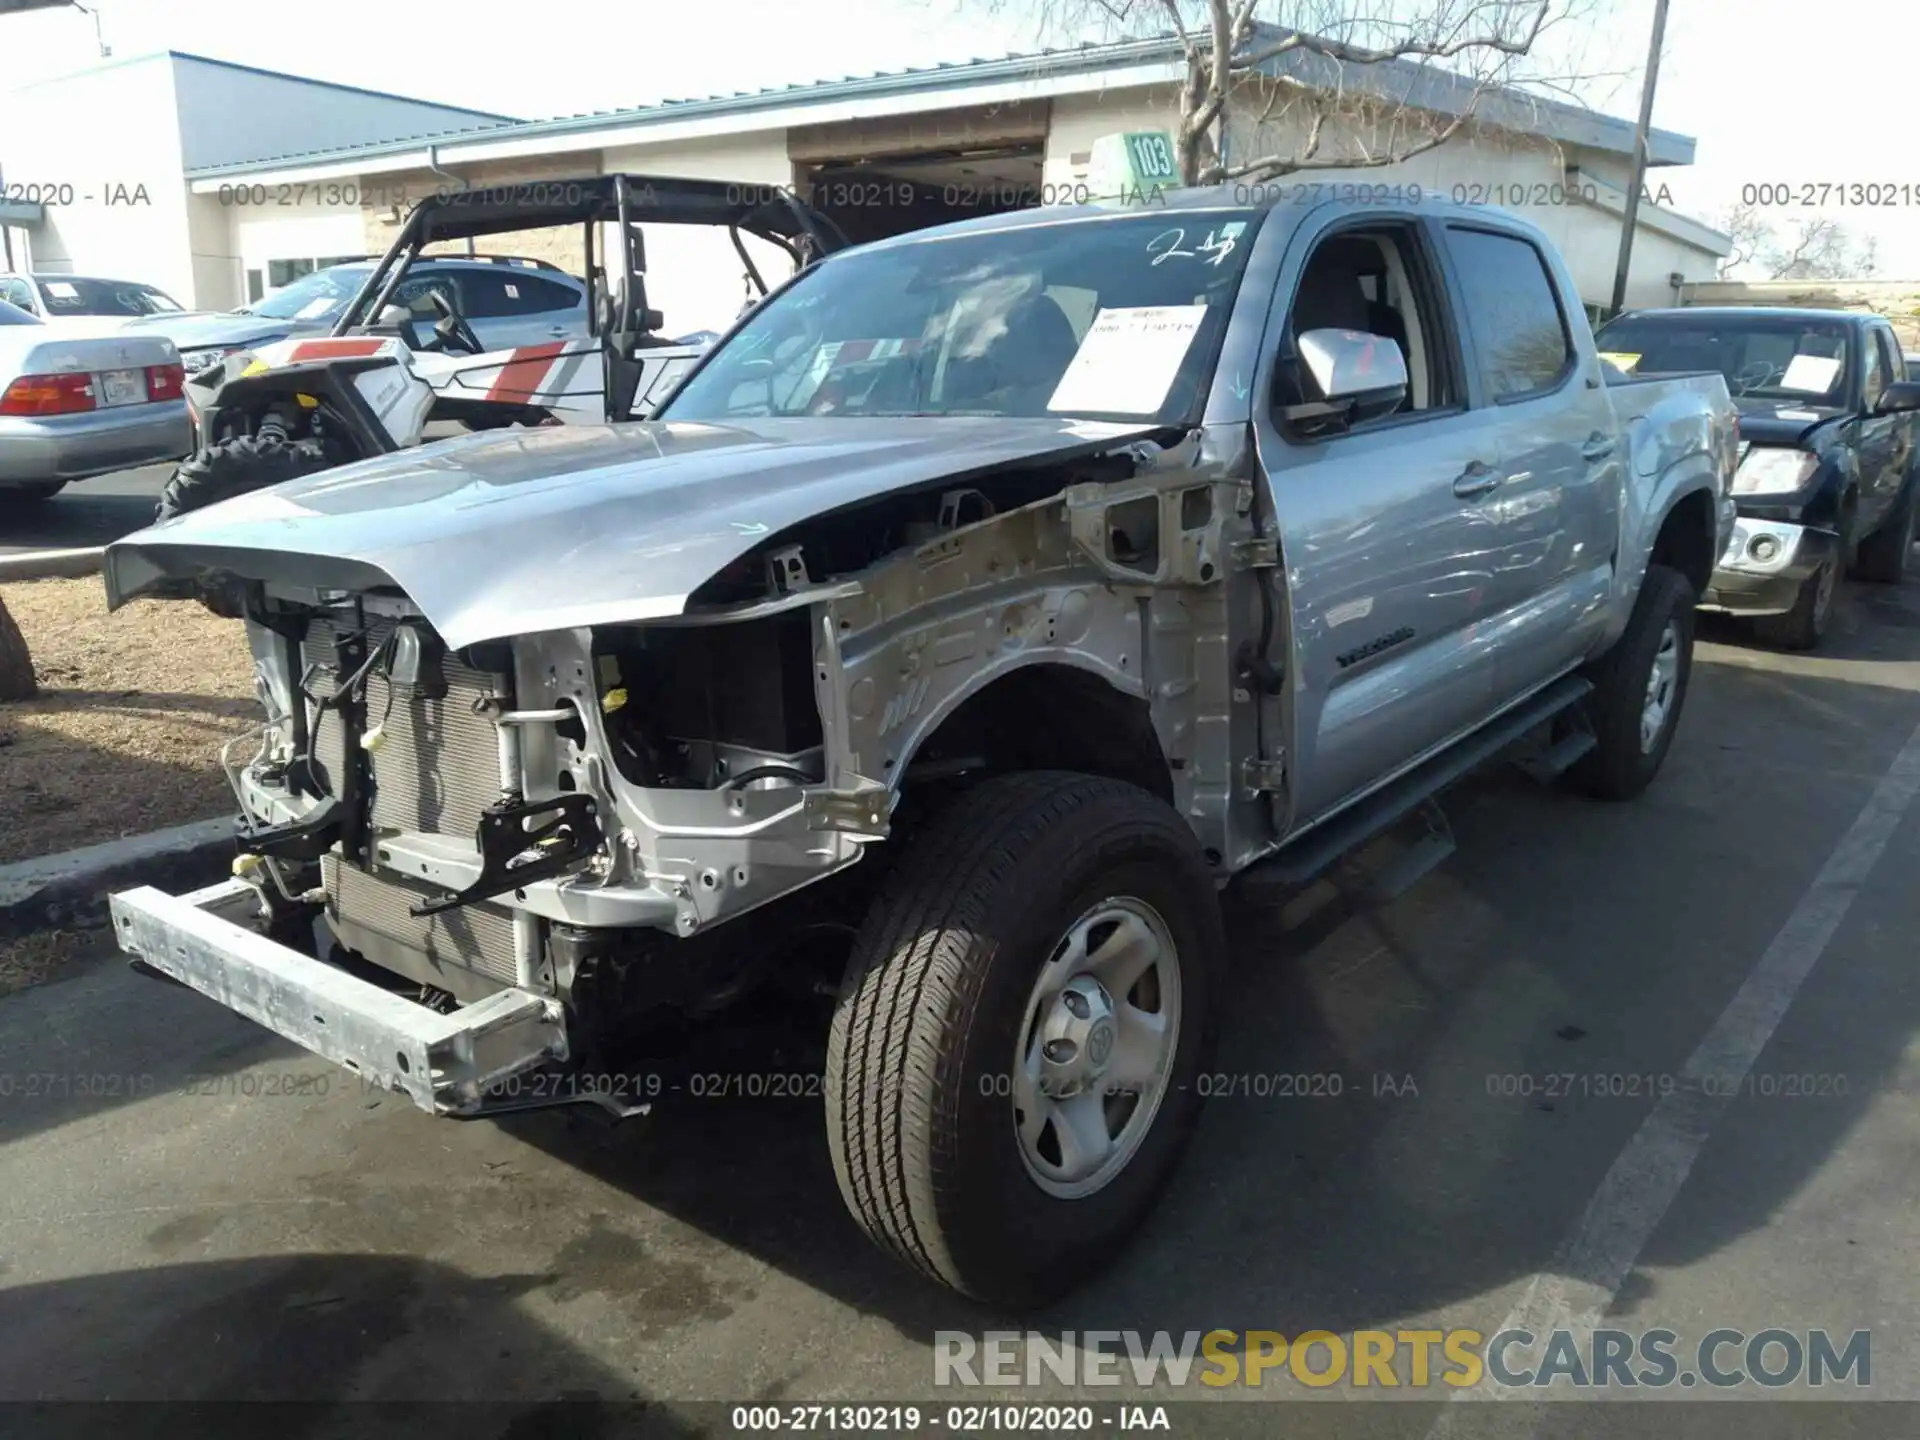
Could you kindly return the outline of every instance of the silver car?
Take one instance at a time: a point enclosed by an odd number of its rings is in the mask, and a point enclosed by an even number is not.
[[[182,392],[183,366],[174,344],[162,336],[68,334],[0,300],[0,502],[48,499],[70,482],[120,469],[179,458],[191,448],[190,422]]]

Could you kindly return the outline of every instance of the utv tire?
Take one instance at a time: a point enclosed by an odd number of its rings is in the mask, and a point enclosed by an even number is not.
[[[0,505],[40,503],[52,498],[61,492],[68,482],[64,481],[49,481],[0,488]]]
[[[1594,798],[1621,801],[1639,796],[1656,776],[1670,747],[1684,703],[1690,677],[1697,593],[1681,573],[1658,564],[1649,566],[1628,625],[1616,644],[1588,673],[1596,688],[1586,703],[1596,743],[1566,774],[1571,785]]]
[[[1214,880],[1185,821],[1150,793],[1122,782],[1055,771],[990,779],[956,800],[910,840],[859,929],[831,1029],[824,1085],[829,1144],[838,1184],[852,1215],[880,1247],[931,1278],[983,1302],[1025,1309],[1051,1300],[1111,1264],[1171,1173],[1197,1121],[1214,1030],[1214,990],[1225,942]]]
[[[329,451],[319,440],[305,439],[288,443],[243,436],[200,450],[179,465],[163,490],[156,518],[162,520],[344,463],[343,458]]]
[[[1917,499],[1914,487],[1920,480],[1910,481],[1906,494],[1881,529],[1861,542],[1858,548],[1854,569],[1856,578],[1870,583],[1898,584],[1904,581],[1915,536]]]

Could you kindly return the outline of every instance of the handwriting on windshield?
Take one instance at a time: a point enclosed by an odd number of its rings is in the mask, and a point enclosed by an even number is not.
[[[1175,227],[1160,233],[1147,243],[1147,251],[1155,257],[1150,264],[1156,267],[1168,260],[1176,258],[1204,259],[1215,267],[1219,265],[1236,249],[1237,239],[1244,229],[1244,222],[1234,222],[1209,231],[1197,249],[1186,249],[1186,229]]]

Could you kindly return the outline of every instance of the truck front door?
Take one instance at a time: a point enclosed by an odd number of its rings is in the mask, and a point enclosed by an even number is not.
[[[1913,414],[1875,415],[1875,410],[1888,383],[1902,375],[1902,363],[1889,328],[1877,324],[1868,327],[1860,337],[1865,359],[1861,417],[1855,425],[1855,446],[1861,490],[1859,519],[1854,533],[1856,541],[1880,526],[1898,499],[1911,462],[1914,422]]]
[[[1492,651],[1484,631],[1498,531],[1480,499],[1499,462],[1494,427],[1467,406],[1464,357],[1429,233],[1417,218],[1370,212],[1303,227],[1293,240],[1276,289],[1254,409],[1256,444],[1275,507],[1291,606],[1294,822],[1317,820],[1485,719],[1493,691]],[[1317,431],[1287,420],[1288,367],[1276,361],[1302,332],[1325,328],[1362,330],[1394,339],[1407,359],[1411,390],[1400,412],[1350,428]]]

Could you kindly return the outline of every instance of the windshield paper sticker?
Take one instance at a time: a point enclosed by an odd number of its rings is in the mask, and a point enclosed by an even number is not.
[[[1642,357],[1640,353],[1618,352],[1607,352],[1599,352],[1599,358],[1612,364],[1622,371],[1632,373]]]
[[[1051,411],[1152,415],[1162,407],[1208,308],[1202,305],[1101,309],[1047,405]]]
[[[1840,361],[1835,358],[1800,354],[1793,358],[1779,384],[1784,389],[1819,394],[1829,390],[1840,368]]]
[[[46,281],[45,286],[46,290],[54,297],[62,299],[73,299],[77,297],[76,287],[70,283],[61,281]]]
[[[333,296],[316,298],[300,308],[293,318],[302,320],[320,318],[333,309],[338,302]]]

